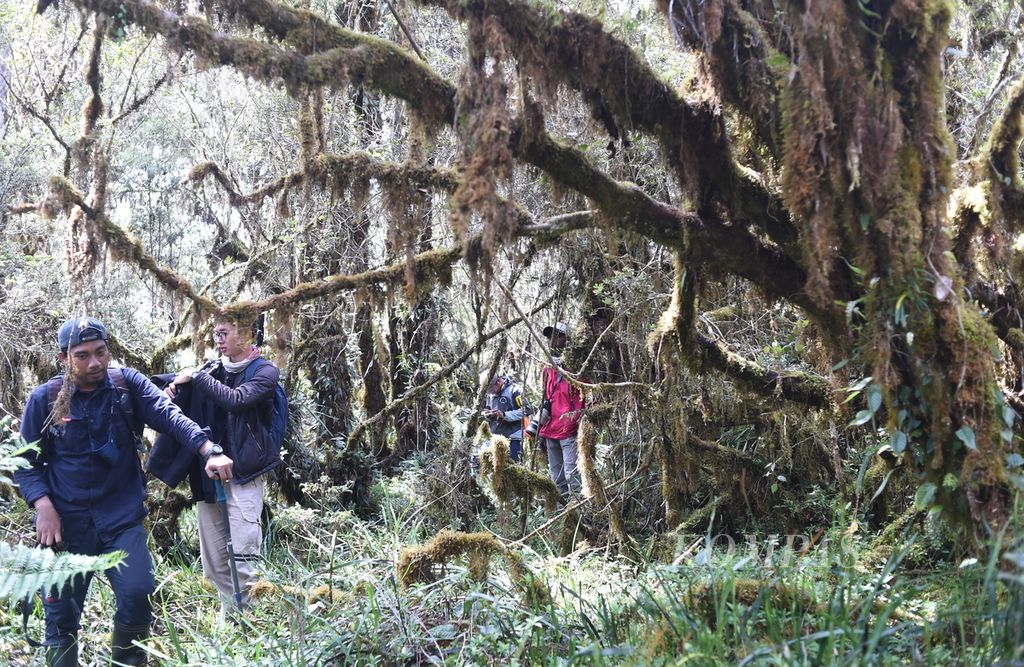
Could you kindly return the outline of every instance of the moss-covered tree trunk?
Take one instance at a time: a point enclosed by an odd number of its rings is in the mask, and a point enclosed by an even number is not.
[[[996,338],[974,303],[970,303],[951,250],[947,214],[955,149],[946,128],[942,60],[953,6],[943,0],[884,3],[788,3],[781,21],[771,3],[715,1],[661,4],[684,41],[703,51],[707,72],[726,101],[744,107],[758,144],[769,147],[781,173],[782,199],[799,233],[799,259],[807,274],[806,291],[822,309],[839,300],[851,315],[848,327],[829,327],[840,350],[866,356],[888,411],[869,401],[866,412],[885,417],[895,451],[902,453],[934,493],[945,514],[956,522],[983,521],[998,527],[1005,519],[1009,497],[1004,462],[1008,447],[1000,390],[995,377]]]

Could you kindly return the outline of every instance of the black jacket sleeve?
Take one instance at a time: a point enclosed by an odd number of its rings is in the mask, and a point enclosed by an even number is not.
[[[264,401],[275,392],[280,375],[279,369],[271,363],[264,363],[256,372],[250,381],[241,383],[237,388],[232,388],[216,379],[208,372],[202,372],[194,375],[192,381],[194,388],[208,398],[217,406],[229,412],[243,412]]]

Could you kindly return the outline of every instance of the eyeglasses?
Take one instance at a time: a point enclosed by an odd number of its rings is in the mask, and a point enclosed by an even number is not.
[[[226,341],[230,334],[230,332],[222,331],[214,331],[212,334],[214,341]]]

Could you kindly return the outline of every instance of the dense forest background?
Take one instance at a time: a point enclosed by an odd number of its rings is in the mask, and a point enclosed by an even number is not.
[[[159,562],[161,619],[152,659],[167,664],[759,663],[790,664],[986,663],[1024,658],[1020,532],[1023,269],[1024,8],[1014,2],[681,0],[667,3],[491,0],[347,2],[68,0],[0,3],[0,410],[15,424],[30,389],[57,371],[53,338],[63,318],[85,311],[110,325],[119,362],[151,374],[183,368],[210,355],[209,322],[215,312],[268,317],[267,354],[281,367],[293,414],[284,461],[269,503],[264,589],[245,629],[213,624],[216,600],[197,575],[195,527],[187,494],[151,483],[150,526]],[[507,462],[500,442],[479,431],[487,377],[506,372],[539,404],[539,373],[551,353],[540,330],[557,320],[573,329],[564,362],[589,401],[579,441],[586,500],[561,505],[551,494],[543,455],[529,447],[522,466]],[[0,624],[0,652],[19,665],[41,660],[19,639],[13,602]],[[92,593],[85,656],[101,656],[108,589]],[[8,496],[2,519],[11,541],[31,539],[30,511]]]

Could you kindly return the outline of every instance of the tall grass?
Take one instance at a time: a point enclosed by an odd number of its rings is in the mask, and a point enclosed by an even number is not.
[[[912,530],[902,537],[886,561],[873,564],[863,558],[869,536],[852,536],[842,513],[817,547],[804,552],[758,545],[733,552],[710,544],[676,565],[631,562],[595,549],[557,556],[539,539],[523,552],[529,566],[546,580],[553,594],[550,605],[530,607],[497,561],[485,582],[473,581],[463,563],[451,563],[436,581],[402,590],[395,578],[394,559],[402,545],[422,542],[436,531],[421,511],[413,486],[400,478],[374,490],[381,510],[373,521],[331,507],[279,509],[270,531],[263,576],[268,583],[239,626],[219,619],[217,594],[203,581],[195,563],[186,559],[158,561],[158,636],[146,644],[154,663],[169,665],[719,665],[806,665],[987,664],[1024,659],[1024,552],[1006,543],[976,561],[938,562],[925,571],[908,571],[904,561],[917,542]],[[87,664],[105,664],[113,596],[105,583],[94,585],[85,609],[82,655]],[[41,653],[27,651],[14,630],[17,620],[11,607],[0,618],[0,657],[13,664],[41,664]]]

